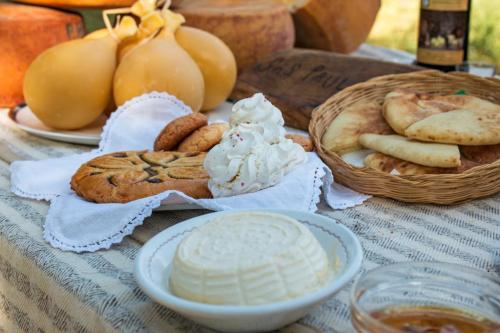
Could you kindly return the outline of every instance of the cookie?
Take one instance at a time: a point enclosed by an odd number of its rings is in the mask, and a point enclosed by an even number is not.
[[[314,150],[314,145],[310,137],[308,136],[301,135],[297,134],[286,134],[285,137],[302,146],[306,152],[310,152]]]
[[[168,123],[155,140],[154,147],[154,151],[167,151],[171,150],[197,129],[207,125],[208,121],[206,116],[200,113],[193,113],[186,116],[180,117]]]
[[[212,147],[216,145],[220,142],[225,131],[229,129],[229,125],[226,123],[215,123],[200,128],[194,132],[189,136],[179,145],[177,150],[181,152],[205,152],[209,151]]]
[[[71,188],[81,197],[89,201],[100,203],[124,203],[158,194],[168,190],[178,190],[193,198],[210,198],[211,194],[208,188],[208,174],[202,166],[206,153],[184,153],[163,151],[159,152],[147,151],[129,151],[109,154],[98,157],[83,164],[71,179]]]

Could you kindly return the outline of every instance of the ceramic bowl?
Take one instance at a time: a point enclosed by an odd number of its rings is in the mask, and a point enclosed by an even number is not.
[[[264,210],[264,211],[286,215],[296,219],[307,226],[318,240],[327,253],[330,263],[336,267],[336,272],[325,286],[311,293],[292,300],[261,305],[242,306],[228,305],[214,305],[195,302],[180,298],[174,295],[169,288],[169,279],[172,261],[177,247],[183,238],[198,227],[221,215],[235,213],[233,212],[220,212],[208,214],[187,220],[169,228],[160,233],[147,242],[140,251],[136,259],[134,271],[136,279],[141,289],[155,301],[200,324],[224,332],[259,332],[275,330],[294,322],[304,316],[316,306],[325,301],[336,293],[353,278],[360,268],[362,260],[362,250],[359,240],[350,230],[335,220],[319,215],[310,213],[284,210]]]

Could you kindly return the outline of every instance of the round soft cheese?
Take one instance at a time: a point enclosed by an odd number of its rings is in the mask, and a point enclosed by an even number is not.
[[[186,236],[178,246],[173,262],[170,287],[175,295],[193,301],[212,304],[249,305],[270,303],[292,299],[309,293],[323,286],[329,277],[330,270],[326,253],[309,229],[294,219],[278,214],[256,212],[254,213],[234,213],[221,216],[203,225]]]

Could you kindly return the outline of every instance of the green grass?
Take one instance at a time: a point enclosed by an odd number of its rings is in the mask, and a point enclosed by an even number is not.
[[[418,20],[420,0],[383,0],[381,9],[367,43],[405,50],[414,53],[416,49]],[[482,61],[496,64],[499,71],[500,69],[500,23],[500,19],[499,0],[472,0],[472,7],[469,52],[469,60],[474,61]]]

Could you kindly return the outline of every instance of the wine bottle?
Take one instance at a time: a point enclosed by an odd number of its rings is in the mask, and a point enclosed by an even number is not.
[[[461,64],[467,61],[469,29],[471,5],[471,0],[421,0],[420,19],[418,33],[417,64],[439,70],[446,71],[450,71],[455,70],[456,66]]]

